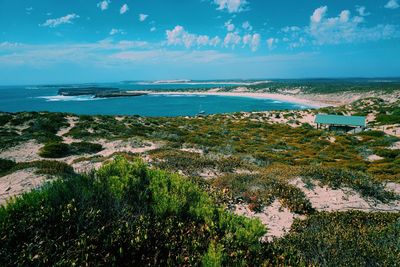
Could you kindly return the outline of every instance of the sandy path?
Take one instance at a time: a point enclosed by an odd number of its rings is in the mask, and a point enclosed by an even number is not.
[[[326,186],[320,186],[315,183],[313,189],[308,189],[302,180],[299,178],[292,181],[291,184],[301,189],[309,200],[314,208],[319,211],[340,211],[357,210],[371,212],[377,211],[394,212],[400,211],[400,201],[394,201],[388,204],[376,203],[370,199],[366,199],[360,196],[360,194],[349,188],[333,189]],[[391,188],[398,188],[395,183],[391,183]]]
[[[30,141],[23,143],[11,148],[9,148],[0,152],[0,158],[2,158],[16,161],[17,162],[28,162],[33,161],[40,160],[44,159],[38,155],[39,151],[42,146],[34,140],[30,140]]]
[[[353,190],[348,188],[334,189],[324,186],[315,185],[314,189],[307,189],[303,181],[299,178],[289,182],[302,190],[310,201],[313,207],[318,211],[323,211],[330,212],[356,210],[367,212],[400,212],[400,201],[397,200],[387,204],[381,203],[377,203],[369,199],[362,198],[358,193]],[[266,226],[268,231],[264,238],[269,242],[274,238],[279,238],[283,236],[290,230],[293,223],[296,218],[302,219],[307,218],[303,215],[299,215],[291,212],[280,204],[279,200],[275,200],[271,205],[263,209],[262,212],[256,213],[250,210],[246,204],[237,204],[233,213],[251,218],[257,218]],[[394,183],[388,183],[385,188],[394,192],[400,195],[400,184]]]
[[[25,192],[29,191],[40,186],[46,181],[46,177],[42,175],[37,175],[34,173],[35,169],[26,169],[24,170],[17,171],[9,175],[4,176],[0,178],[0,205],[5,204],[7,200],[14,196],[20,195]]]
[[[69,124],[69,126],[61,129],[59,131],[56,135],[62,137],[64,143],[70,144],[74,142],[78,142],[81,140],[74,139],[70,137],[64,136],[66,134],[73,128],[75,127],[77,122],[78,122],[78,118],[76,117],[67,117],[67,120]]]
[[[251,218],[256,218],[260,220],[267,228],[267,234],[264,236],[265,240],[270,241],[274,238],[279,238],[284,236],[290,229],[292,225],[295,218],[301,218],[305,217],[291,212],[286,208],[281,206],[279,200],[275,200],[271,205],[263,209],[263,211],[259,213],[255,213],[248,208],[247,205],[241,204],[236,205],[234,213],[240,215],[245,216]]]

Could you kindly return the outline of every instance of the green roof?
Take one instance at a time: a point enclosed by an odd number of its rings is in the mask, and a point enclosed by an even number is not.
[[[360,116],[349,116],[329,115],[317,114],[315,121],[315,123],[320,124],[336,125],[357,126],[365,127],[366,125],[366,117]]]

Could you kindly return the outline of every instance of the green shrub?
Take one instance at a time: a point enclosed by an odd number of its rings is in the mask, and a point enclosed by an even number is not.
[[[68,144],[61,143],[57,142],[53,142],[45,144],[45,146],[41,148],[39,154],[41,157],[48,158],[62,158],[68,156],[70,153],[70,149]]]
[[[359,133],[359,135],[364,136],[379,137],[384,137],[385,135],[386,134],[382,131],[377,131],[373,130],[371,131],[366,131]]]
[[[85,154],[92,154],[100,152],[103,148],[102,145],[88,142],[78,142],[70,144],[70,149],[69,147],[70,154],[76,155]]]
[[[379,149],[375,151],[376,154],[382,157],[393,159],[394,159],[400,156],[400,150],[396,149]]]
[[[262,245],[259,241],[266,231],[259,221],[237,216],[218,208],[206,193],[184,178],[161,171],[148,169],[140,160],[130,163],[119,157],[117,160],[105,166],[91,176],[72,176],[67,179],[59,180],[45,186],[40,190],[33,191],[0,208],[0,261],[7,266],[17,265],[22,266],[41,265],[136,266],[195,265],[205,264],[230,266],[261,265],[264,260],[261,253]]]
[[[73,143],[69,145],[64,143],[55,142],[51,142],[46,144],[41,149],[39,153],[40,156],[46,158],[62,158],[70,155],[93,154],[97,153],[103,149],[102,145],[88,142],[83,142]]]
[[[6,114],[0,114],[0,126],[3,126],[7,124],[13,117],[12,115]]]
[[[8,171],[12,169],[16,164],[14,161],[0,158],[0,174]]]
[[[282,266],[295,265],[300,265],[299,262],[303,262],[302,266],[398,266],[400,263],[400,213],[367,213],[352,211],[350,212],[318,213],[303,221],[297,220],[293,226],[291,232],[284,238],[276,241],[273,245],[273,253],[281,256],[275,258],[284,259]]]
[[[274,200],[279,199],[283,205],[288,208],[293,212],[300,214],[308,214],[314,212],[310,202],[302,191],[296,187],[278,179],[272,175],[246,174],[231,174],[218,177],[213,181],[213,185],[221,189],[229,189],[232,193],[234,197],[241,197],[248,203],[253,210],[259,211],[264,206],[270,205]]]

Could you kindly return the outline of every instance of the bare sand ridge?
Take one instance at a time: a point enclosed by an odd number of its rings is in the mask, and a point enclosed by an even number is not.
[[[7,200],[15,196],[21,195],[22,193],[27,192],[42,185],[47,179],[45,175],[38,175],[34,173],[35,169],[24,169],[26,170],[21,170],[5,176],[0,177],[0,205],[5,204]]]

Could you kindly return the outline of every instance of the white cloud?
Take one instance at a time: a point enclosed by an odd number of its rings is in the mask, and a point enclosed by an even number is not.
[[[245,21],[244,23],[243,21],[242,28],[246,30],[251,31],[253,28],[250,23],[249,21]]]
[[[256,34],[250,35],[252,34],[248,34],[244,36],[243,37],[242,39],[243,43],[243,47],[249,46],[253,52],[257,51],[259,47],[261,40],[261,36],[260,34]]]
[[[267,39],[267,45],[270,50],[272,50],[274,48],[274,44],[278,42],[278,39],[274,38],[271,38]]]
[[[105,0],[100,2],[97,4],[97,8],[98,7],[103,11],[108,9],[110,2],[109,0]]]
[[[148,18],[149,15],[145,14],[139,14],[139,21],[143,22],[144,21]]]
[[[120,14],[125,14],[129,9],[128,5],[126,4],[124,4],[120,9]]]
[[[232,22],[232,20],[227,20],[229,21],[225,22],[224,26],[226,27],[228,31],[233,31],[235,28],[235,26]]]
[[[282,31],[286,33],[291,32],[297,32],[301,30],[301,28],[296,26],[287,26],[283,28],[282,27]]]
[[[387,24],[380,24],[369,28],[364,25],[364,18],[360,16],[355,16],[351,17],[350,10],[342,10],[337,17],[326,17],[328,8],[326,6],[316,9],[310,19],[310,26],[304,31],[314,39],[314,43],[321,45],[326,44],[331,44],[350,43],[359,42],[376,41],[378,40],[395,38],[400,35],[396,26]]]
[[[26,14],[30,15],[32,13],[33,9],[33,7],[27,7],[26,9],[25,7]]]
[[[197,40],[196,40],[199,45],[204,46],[209,44],[210,38],[206,35],[201,35],[197,37]]]
[[[157,28],[153,26],[153,27],[150,28],[150,31],[153,32],[157,30]]]
[[[400,6],[397,0],[389,0],[385,6],[384,7],[388,9],[396,9],[400,7]]]
[[[212,50],[192,51],[177,51],[155,50],[150,50],[148,51],[130,51],[117,53],[110,56],[110,59],[113,59],[120,63],[124,62],[128,63],[139,62],[147,63],[162,62],[176,62],[193,64],[194,63],[204,63],[219,62],[217,61],[232,59],[233,55],[221,53],[217,51]]]
[[[230,32],[225,36],[223,44],[225,48],[226,47],[229,47],[234,48],[238,45],[239,45],[242,39],[240,35],[236,32]]]
[[[289,44],[289,46],[291,49],[298,48],[304,46],[307,42],[307,40],[303,37],[301,37],[293,41]]]
[[[348,10],[344,10],[340,13],[339,17],[339,21],[344,23],[349,21],[350,15],[350,11]]]
[[[221,39],[217,36],[213,38],[212,38],[209,43],[210,45],[215,47],[216,46],[220,44],[221,43]]]
[[[311,22],[314,23],[319,23],[325,15],[327,11],[327,6],[323,6],[319,8],[318,8],[314,11],[312,16],[311,17]]]
[[[368,12],[366,12],[366,7],[364,6],[356,6],[356,11],[357,11],[359,15],[365,17],[363,16],[368,16],[371,14]]]
[[[23,45],[20,43],[7,42],[4,42],[0,43],[0,48],[5,49],[14,48],[18,48],[16,47]]]
[[[203,46],[214,46],[218,44],[219,43],[218,39],[220,38],[216,37],[215,37],[211,39],[209,36],[205,35],[200,35],[192,34],[186,31],[183,26],[177,25],[174,29],[166,31],[167,39],[167,45],[182,45],[186,47],[186,48],[190,48],[193,46],[197,45],[198,47]]]
[[[124,34],[125,34],[125,31],[121,29],[117,29],[113,28],[110,32],[109,34],[111,35]]]
[[[139,41],[125,41],[115,42],[110,39],[106,39],[101,41],[92,43],[41,45],[19,44],[1,43],[0,46],[4,51],[11,50],[7,53],[3,53],[0,57],[0,64],[31,66],[35,67],[52,65],[53,64],[69,62],[73,63],[87,61],[92,62],[89,64],[107,64],[105,55],[121,52],[140,49],[151,49],[151,46],[147,42]],[[3,46],[10,48],[6,50],[2,48]]]
[[[70,24],[74,23],[72,21],[75,19],[79,18],[79,15],[75,14],[68,14],[66,16],[54,19],[49,19],[47,20],[42,24],[39,26],[46,27],[54,28],[56,27],[63,24]]]
[[[244,11],[246,6],[249,3],[245,0],[213,0],[214,4],[218,5],[218,10],[225,10],[225,9],[230,13],[235,13],[239,12]]]

